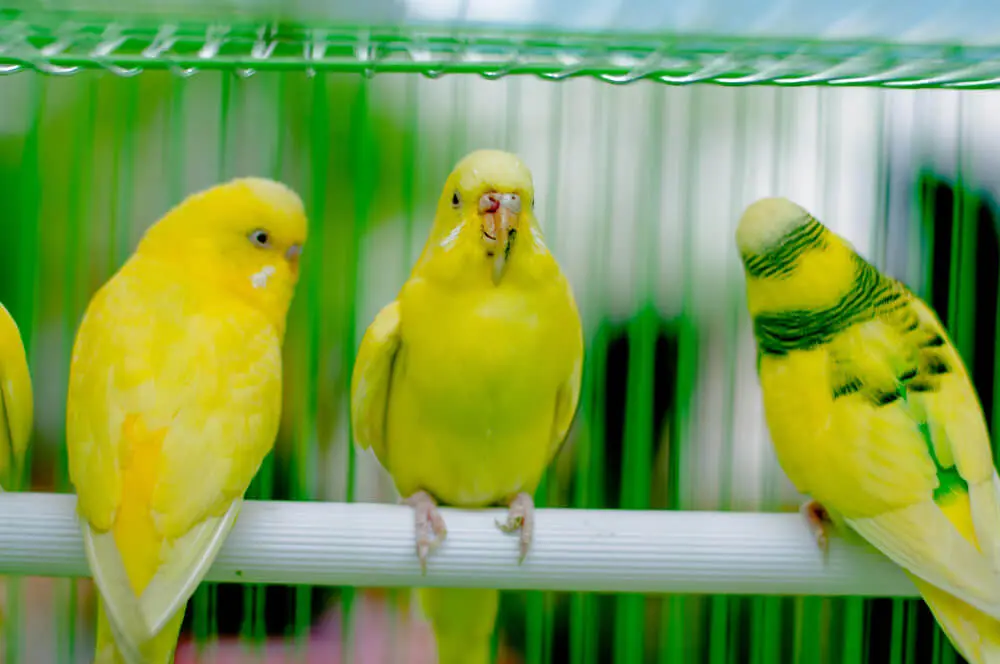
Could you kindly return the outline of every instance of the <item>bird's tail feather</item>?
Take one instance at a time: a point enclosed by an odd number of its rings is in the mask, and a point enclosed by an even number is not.
[[[422,588],[418,590],[423,611],[433,627],[437,644],[439,664],[490,664],[492,657],[491,641],[498,609],[499,591],[490,589],[446,588]]]
[[[184,615],[183,609],[167,622],[162,631],[143,646],[144,661],[140,663],[129,662],[116,645],[110,623],[107,618],[102,601],[98,601],[98,609],[95,654],[94,664],[171,664],[178,639]]]
[[[911,575],[911,578],[940,625],[954,646],[970,664],[1000,664],[1000,622],[954,596]]]

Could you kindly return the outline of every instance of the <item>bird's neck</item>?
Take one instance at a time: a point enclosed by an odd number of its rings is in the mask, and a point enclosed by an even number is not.
[[[231,266],[220,266],[218,257],[205,255],[195,250],[180,254],[143,250],[141,246],[132,259],[138,264],[144,264],[166,282],[182,283],[204,300],[215,303],[222,301],[235,300],[256,311],[272,325],[280,339],[284,338],[287,314],[294,287],[272,279],[266,286],[255,288],[251,277],[236,269],[227,269]]]
[[[530,235],[525,231],[525,237],[519,236],[509,252],[503,275],[498,284],[493,281],[494,260],[479,243],[445,250],[439,247],[424,253],[413,269],[411,277],[422,278],[456,291],[472,290],[493,291],[499,289],[522,288],[532,288],[550,278],[558,271],[558,267],[548,250],[530,241]]]
[[[798,259],[793,269],[786,275],[757,277],[747,276],[748,307],[752,317],[758,314],[820,309],[833,306],[853,288],[858,270],[858,258],[851,248],[840,242],[830,242],[822,248],[808,251]]]

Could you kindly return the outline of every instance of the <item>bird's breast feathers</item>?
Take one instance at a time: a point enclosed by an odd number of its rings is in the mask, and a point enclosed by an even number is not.
[[[278,334],[257,312],[237,302],[216,302],[206,296],[145,285],[132,278],[112,281],[95,297],[78,334],[71,367],[67,431],[71,475],[77,485],[83,511],[96,525],[106,526],[114,514],[123,477],[141,439],[130,437],[125,422],[140,418],[146,431],[159,431],[163,452],[157,465],[154,503],[169,502],[160,493],[180,493],[193,473],[210,471],[196,489],[187,491],[183,506],[176,510],[177,531],[217,509],[216,503],[243,491],[276,436],[281,398],[281,358]]]
[[[451,408],[470,409],[483,413],[524,411],[533,408],[550,408],[557,389],[570,375],[575,360],[572,340],[579,335],[579,321],[572,307],[572,300],[550,288],[534,291],[496,289],[476,292],[442,293],[426,283],[418,286],[401,298],[403,366],[399,367],[404,382],[435,399],[445,398]]]

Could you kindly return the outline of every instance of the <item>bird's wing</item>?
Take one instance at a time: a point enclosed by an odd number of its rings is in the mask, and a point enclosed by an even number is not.
[[[584,353],[584,344],[582,327],[579,314],[570,284],[561,273],[550,293],[555,296],[557,304],[553,303],[551,310],[563,312],[562,316],[556,315],[559,322],[560,340],[564,343],[568,340],[569,357],[572,361],[565,379],[557,388],[552,432],[549,449],[549,462],[555,457],[565,442],[578,408],[581,390]],[[555,261],[549,253],[550,260]]]
[[[170,303],[136,297],[140,284],[123,280],[95,297],[77,337],[71,374],[67,429],[71,475],[77,491],[87,556],[121,652],[141,655],[144,645],[187,600],[205,574],[235,519],[242,495],[275,440],[280,414],[281,376],[280,340],[270,324],[243,310],[205,316],[189,311],[182,293],[174,293]]]
[[[144,618],[152,634],[158,633],[177,612],[183,608],[211,566],[234,524],[242,504],[242,496],[231,501],[227,510],[220,516],[212,515],[201,521],[185,534],[173,542],[171,554],[143,591],[140,603]]]
[[[16,324],[4,307],[0,304],[0,457],[0,488],[15,489],[22,477],[22,467],[33,424],[33,391],[25,351]]]
[[[582,379],[583,354],[581,349],[574,362],[572,370],[566,381],[558,388],[555,403],[555,415],[553,425],[553,432],[550,447],[550,458],[555,456],[565,441],[575,415],[579,401]]]
[[[82,526],[84,549],[102,597],[116,644],[129,664],[144,664],[148,659],[146,645],[186,603],[206,574],[236,520],[242,500],[237,498],[222,517],[209,517],[199,523],[186,534],[170,544],[170,553],[138,598],[132,591],[132,586],[113,531],[98,532],[85,521]]]
[[[370,448],[384,466],[386,455],[386,416],[394,366],[401,346],[400,327],[400,309],[398,301],[393,301],[380,311],[363,336],[353,369],[351,389],[351,417],[356,439],[362,448]]]
[[[915,305],[916,299],[907,293],[899,297],[904,303],[880,314],[873,321],[853,326],[831,343],[832,420],[838,423],[831,434],[842,438],[843,452],[838,458],[847,465],[860,490],[851,500],[883,505],[882,510],[850,510],[844,521],[882,552],[915,575],[1000,619],[1000,578],[990,557],[984,555],[962,535],[945,511],[966,499],[966,486],[983,474],[981,463],[992,469],[986,438],[962,441],[973,448],[965,450],[964,464],[956,464],[955,442],[950,435],[966,432],[947,423],[955,415],[936,410],[940,400],[960,412],[966,426],[982,416],[968,380],[955,356],[943,364],[939,348],[951,346],[941,327],[928,325],[926,307]],[[960,383],[965,389],[953,392]]]
[[[968,486],[972,519],[977,540],[984,553],[992,558],[994,568],[1000,575],[1000,484],[992,457],[989,433],[979,400],[961,358],[933,311],[914,296],[910,304],[918,322],[915,341],[921,349],[921,373],[924,381],[918,386],[928,389],[909,390],[925,421],[938,458],[953,464]]]

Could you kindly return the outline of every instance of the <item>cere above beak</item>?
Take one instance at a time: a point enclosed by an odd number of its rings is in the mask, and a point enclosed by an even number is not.
[[[493,259],[492,279],[495,285],[500,283],[505,271],[512,244],[516,237],[521,207],[520,195],[514,194],[503,194],[495,192],[489,192],[480,198],[478,209],[482,219],[482,235],[487,248],[487,256]]]

